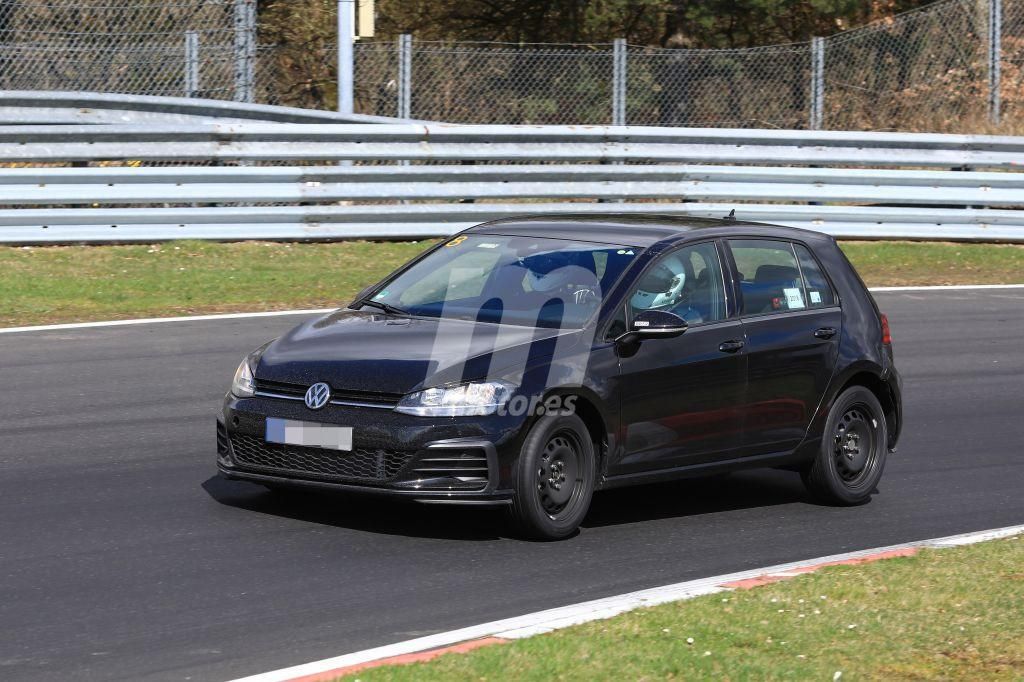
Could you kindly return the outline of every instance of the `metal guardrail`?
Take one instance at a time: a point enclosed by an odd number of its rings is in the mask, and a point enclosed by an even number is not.
[[[109,124],[176,124],[266,122],[287,123],[373,123],[406,122],[393,118],[356,114],[343,115],[335,112],[237,102],[179,97],[135,95],[111,93],[44,91],[0,91],[0,125]]]
[[[93,163],[91,167],[15,167],[0,173],[0,243],[142,241],[176,238],[249,239],[413,238],[444,235],[489,219],[527,213],[645,213],[722,217],[734,208],[741,219],[808,227],[843,237],[1024,241],[1024,173],[1010,172],[1024,160],[1024,138],[956,135],[615,127],[465,126],[438,124],[310,124],[221,123],[196,125],[0,126],[0,161],[23,163]]]

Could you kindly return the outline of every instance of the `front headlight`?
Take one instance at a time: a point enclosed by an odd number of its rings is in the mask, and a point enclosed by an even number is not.
[[[255,393],[255,383],[254,372],[250,366],[249,359],[245,358],[241,363],[237,369],[234,376],[231,387],[231,393],[237,397],[243,398],[252,397]]]
[[[404,396],[395,409],[398,412],[419,416],[437,417],[450,416],[479,416],[493,414],[508,401],[512,394],[514,387],[503,382],[496,381],[464,384],[457,386],[442,388],[431,388]]]
[[[256,388],[255,383],[255,369],[263,352],[270,343],[264,344],[247,355],[242,361],[235,372],[230,389],[231,393],[237,397],[242,398],[252,397],[255,393]]]

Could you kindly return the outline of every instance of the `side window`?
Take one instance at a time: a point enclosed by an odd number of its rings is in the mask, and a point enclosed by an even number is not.
[[[816,260],[805,245],[796,244],[795,249],[798,256],[808,296],[809,307],[814,308],[831,306],[836,304],[835,296],[826,278],[820,268]]]
[[[793,247],[788,241],[752,240],[729,240],[729,246],[734,258],[741,281],[741,289],[743,300],[742,313],[746,315],[788,311],[807,308],[807,299]]]
[[[726,309],[722,269],[715,243],[702,243],[676,250],[663,255],[644,272],[633,291],[629,301],[631,313],[649,309],[657,309],[675,313],[693,325],[721,320],[726,317]]]

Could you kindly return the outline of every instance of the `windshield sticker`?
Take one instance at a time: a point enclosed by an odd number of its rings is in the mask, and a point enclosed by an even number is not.
[[[495,249],[500,247],[500,244],[496,243],[481,243],[477,245],[477,248]]]
[[[811,304],[820,304],[822,301],[821,294],[817,291],[809,291],[810,298]]]
[[[467,239],[467,236],[463,235],[455,238],[445,244],[445,247],[448,248],[454,247],[459,245]]]
[[[805,307],[801,292],[799,288],[786,288],[783,290],[789,310],[797,309],[801,309]]]
[[[627,255],[631,256],[634,255],[634,251],[631,249],[619,249],[617,252],[618,255]]]

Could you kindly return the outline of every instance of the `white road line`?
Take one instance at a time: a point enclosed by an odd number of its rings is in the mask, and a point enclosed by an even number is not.
[[[951,547],[1008,537],[1024,533],[1023,525],[1013,526],[833,555],[673,584],[491,622],[436,634],[241,678],[233,682],[281,682],[401,655],[416,653],[486,637],[509,639],[523,638],[582,623],[609,618],[631,610],[728,590],[726,584],[748,579],[781,574],[827,563],[847,561],[896,550]]]
[[[206,321],[296,315],[311,315],[331,312],[336,309],[306,309],[275,311],[234,313],[188,316],[133,319],[14,327],[0,328],[0,334],[50,331],[135,325],[158,323]],[[950,291],[957,290],[1024,289],[1024,284],[994,284],[990,285],[948,285],[892,287],[875,287],[868,289],[872,292]]]
[[[293,310],[219,314],[157,318],[150,318],[73,323],[31,326],[0,328],[0,334],[8,333],[33,332],[119,326],[136,325],[157,323],[203,321],[296,315],[310,315],[327,313],[336,309],[307,309],[305,310]]]
[[[945,291],[968,290],[1009,289],[1019,289],[1024,288],[1024,284],[980,284],[976,285],[948,285],[914,286],[876,287],[868,288],[872,292],[890,292],[913,291]]]

